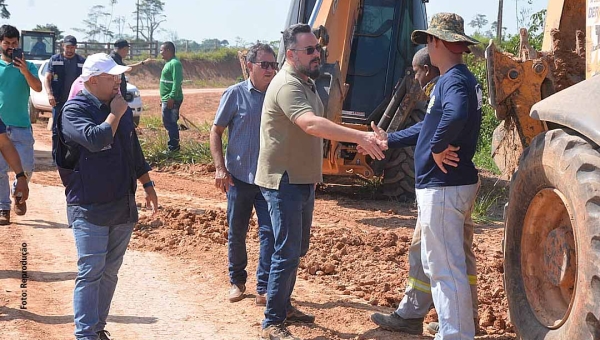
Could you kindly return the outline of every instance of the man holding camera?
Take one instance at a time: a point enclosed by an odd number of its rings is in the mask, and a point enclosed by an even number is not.
[[[24,215],[27,209],[25,201],[26,197],[19,197],[19,180],[31,178],[34,166],[34,139],[28,109],[30,88],[37,92],[42,91],[42,85],[37,75],[38,71],[35,65],[24,60],[22,51],[19,47],[20,32],[12,25],[1,25],[0,30],[0,47],[2,52],[0,66],[0,117],[6,126],[6,134],[14,145],[22,164],[23,171],[19,171],[11,188],[8,175],[9,166],[6,157],[0,158],[0,225],[10,225],[11,191],[16,194],[14,209],[17,215]],[[9,163],[14,164],[14,159],[8,159]]]

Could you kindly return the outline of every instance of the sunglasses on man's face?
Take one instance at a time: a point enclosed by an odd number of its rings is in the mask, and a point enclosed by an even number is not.
[[[321,45],[319,44],[318,44],[314,46],[309,46],[305,48],[297,49],[292,49],[290,50],[297,51],[305,51],[307,55],[311,55],[316,51],[320,53],[321,53],[322,49],[323,49]]]
[[[276,62],[261,61],[259,62],[252,62],[255,64],[260,65],[261,68],[265,70],[266,70],[270,67],[274,70],[278,70],[278,63]]]

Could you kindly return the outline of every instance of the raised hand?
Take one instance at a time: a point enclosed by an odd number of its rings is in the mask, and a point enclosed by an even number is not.
[[[120,118],[126,111],[128,107],[127,103],[120,93],[119,93],[111,100],[110,104],[111,112],[115,115]]]
[[[448,172],[444,165],[448,165],[454,167],[458,167],[459,158],[457,152],[461,147],[449,145],[445,150],[440,153],[432,153],[434,161],[443,173],[447,173]]]

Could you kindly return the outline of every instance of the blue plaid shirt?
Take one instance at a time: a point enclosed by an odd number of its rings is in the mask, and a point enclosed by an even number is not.
[[[259,139],[262,108],[265,96],[265,94],[257,90],[249,79],[245,81],[229,87],[223,94],[215,118],[214,125],[228,128],[228,144],[226,152],[225,163],[227,169],[231,175],[237,179],[250,184],[254,184],[257,166],[260,142]]]

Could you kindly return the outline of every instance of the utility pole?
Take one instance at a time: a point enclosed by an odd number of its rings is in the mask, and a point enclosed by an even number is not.
[[[139,40],[139,31],[140,13],[140,7],[139,0],[137,0],[137,5],[136,15],[137,19],[136,30],[136,42],[140,41]]]
[[[502,40],[502,32],[503,26],[502,22],[503,12],[503,0],[499,0],[499,5],[497,22],[497,26],[496,39],[499,44]]]

